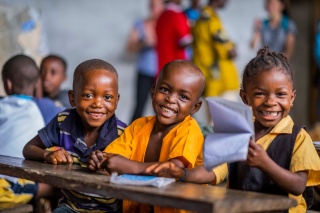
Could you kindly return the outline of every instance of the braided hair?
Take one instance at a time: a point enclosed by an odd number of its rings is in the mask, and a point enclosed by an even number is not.
[[[283,72],[289,76],[292,82],[293,89],[295,90],[295,80],[294,73],[290,66],[286,57],[281,53],[269,51],[269,49],[267,46],[259,50],[255,58],[251,59],[249,63],[246,66],[243,73],[242,80],[241,89],[245,90],[247,86],[252,79],[252,78],[265,71],[270,71],[275,68],[279,71]]]

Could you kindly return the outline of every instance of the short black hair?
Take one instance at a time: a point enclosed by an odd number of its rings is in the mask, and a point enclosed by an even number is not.
[[[4,82],[6,80],[4,79],[9,79],[17,90],[18,91],[22,91],[26,88],[31,86],[35,86],[39,78],[39,70],[34,60],[28,56],[20,54],[12,57],[6,61],[2,69],[2,78]]]
[[[67,67],[67,63],[65,59],[61,56],[53,54],[51,54],[47,56],[42,59],[41,63],[40,68],[42,67],[44,62],[49,59],[57,60],[60,61],[60,62],[63,66],[64,67],[64,71],[66,74]]]
[[[294,73],[289,64],[287,59],[282,53],[274,52],[270,51],[268,47],[267,46],[259,50],[255,58],[251,59],[250,61],[246,66],[243,73],[242,78],[242,82],[241,89],[245,90],[247,86],[250,82],[252,78],[259,74],[263,71],[269,71],[275,68],[279,69],[278,70],[283,72],[289,76],[292,82],[293,89],[295,89],[295,78]]]
[[[185,67],[188,72],[189,73],[194,75],[194,78],[196,81],[197,77],[200,82],[199,85],[199,89],[198,93],[199,99],[202,94],[204,90],[206,82],[204,75],[200,68],[195,64],[192,62],[188,60],[174,60],[170,62],[169,62],[163,66],[159,75],[158,78],[159,79],[164,72],[170,72],[170,69],[173,67]],[[183,76],[182,77],[183,79]]]
[[[114,73],[117,78],[118,78],[118,74],[114,66],[107,62],[103,60],[99,59],[89,59],[91,60],[87,60],[79,64],[76,68],[74,72],[73,79],[73,88],[74,90],[77,83],[78,82],[80,82],[80,79],[84,73],[94,70],[100,69],[105,70],[109,72]]]

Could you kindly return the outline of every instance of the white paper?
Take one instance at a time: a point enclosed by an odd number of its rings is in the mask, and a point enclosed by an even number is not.
[[[254,136],[253,117],[251,108],[241,103],[229,101],[225,99],[216,97],[211,97],[206,99],[208,102],[210,112],[214,125],[214,133],[208,135],[205,139],[203,153],[205,168],[209,171],[220,164],[246,160],[248,151],[249,142],[250,138]]]
[[[110,178],[110,182],[115,184],[124,185],[144,186],[148,186],[159,187],[157,188],[163,187],[171,183],[175,182],[175,179],[173,178],[169,178],[153,176],[133,175],[128,174],[118,175],[116,172],[112,173]]]

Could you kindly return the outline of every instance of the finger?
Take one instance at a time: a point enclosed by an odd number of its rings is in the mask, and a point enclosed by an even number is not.
[[[88,164],[88,169],[92,171],[96,171],[96,167],[90,164],[89,166]]]
[[[65,155],[64,150],[59,150],[55,156],[58,162],[58,164],[65,164],[67,161],[67,159]]]
[[[255,150],[257,148],[257,144],[252,140],[250,140],[249,144],[249,148],[251,148]]]
[[[249,147],[248,152],[248,156],[251,157],[255,157],[256,156],[256,152],[253,148]]]
[[[65,158],[66,158],[68,165],[72,165],[73,161],[72,157],[69,152],[68,152],[64,149],[62,150]]]
[[[157,174],[158,173],[162,171],[163,170],[167,170],[168,169],[170,165],[167,163],[164,163],[160,164],[155,168],[153,172]]]
[[[149,166],[145,169],[145,173],[150,174],[154,173],[154,169],[158,167],[159,165],[159,163],[155,163],[155,164]]]
[[[55,165],[59,164],[58,163],[57,159],[52,155],[50,155],[49,158],[51,163]]]
[[[99,162],[103,161],[104,156],[102,152],[99,150],[97,150],[96,153],[97,159]]]

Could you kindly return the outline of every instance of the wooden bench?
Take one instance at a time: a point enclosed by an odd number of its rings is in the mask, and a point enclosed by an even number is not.
[[[206,186],[189,183],[174,183],[162,188],[117,185],[109,183],[109,177],[90,172],[87,168],[83,168],[77,165],[68,166],[66,165],[56,165],[10,157],[0,155],[0,173],[6,175],[18,177],[49,184],[57,187],[97,194],[104,196],[110,196],[121,199],[126,199],[149,204],[189,210],[193,211],[204,212],[261,212],[283,210],[287,209],[296,205],[296,201],[287,197],[250,192],[231,190],[219,187]]]
[[[28,213],[33,212],[33,206],[29,204],[22,204],[20,205],[14,206],[13,204],[12,206],[2,209],[0,209],[0,213]]]

